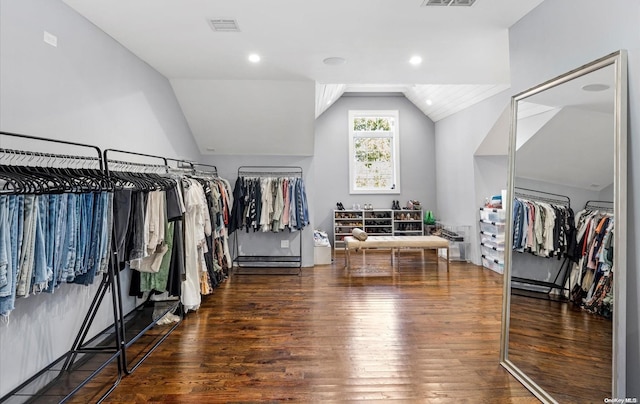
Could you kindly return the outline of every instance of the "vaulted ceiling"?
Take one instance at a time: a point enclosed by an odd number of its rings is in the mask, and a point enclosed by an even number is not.
[[[237,153],[238,149],[213,134],[217,126],[234,127],[237,119],[257,110],[266,110],[265,114],[299,113],[293,125],[275,124],[264,128],[267,132],[278,130],[286,136],[291,132],[312,131],[314,119],[345,91],[400,91],[429,117],[436,121],[507,88],[509,81],[508,28],[544,0],[455,0],[451,3],[474,3],[470,6],[426,6],[427,2],[444,3],[440,0],[327,0],[321,2],[290,0],[191,0],[187,2],[171,0],[62,0],[169,79],[203,153]],[[232,32],[214,30],[212,20],[235,23],[239,30]],[[250,139],[253,125],[236,129],[240,139]],[[308,146],[302,145],[288,154],[309,154]],[[248,62],[248,55],[256,53],[262,59],[257,63]],[[414,55],[422,58],[419,64],[408,63]],[[233,115],[235,122],[224,120]],[[210,109],[216,109],[214,121]]]

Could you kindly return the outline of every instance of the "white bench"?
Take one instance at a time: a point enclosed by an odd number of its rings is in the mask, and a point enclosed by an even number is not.
[[[350,254],[351,250],[357,251],[361,249],[373,249],[380,248],[391,249],[392,259],[394,255],[395,250],[404,248],[446,250],[447,264],[447,271],[449,271],[449,241],[439,236],[369,236],[365,241],[361,241],[352,236],[344,236],[345,248],[345,266],[348,270],[350,266]]]

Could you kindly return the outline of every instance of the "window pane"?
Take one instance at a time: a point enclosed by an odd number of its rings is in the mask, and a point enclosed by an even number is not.
[[[349,189],[351,194],[400,194],[399,138],[398,127],[399,119],[397,110],[349,110],[349,172],[350,176]]]
[[[394,185],[393,180],[393,146],[391,138],[369,138],[363,137],[354,139],[355,163],[355,182],[356,188],[365,189],[393,189]]]
[[[390,131],[393,125],[394,119],[389,117],[359,117],[354,119],[354,131]]]

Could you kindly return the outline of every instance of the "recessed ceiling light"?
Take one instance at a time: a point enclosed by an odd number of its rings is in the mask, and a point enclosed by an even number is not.
[[[249,61],[253,63],[258,63],[261,59],[259,55],[257,54],[250,54],[248,58]]]
[[[431,99],[428,99],[425,101],[428,106],[431,106],[433,103]]]
[[[418,65],[422,63],[422,58],[419,56],[412,56],[410,60],[409,61],[410,64],[414,65]]]
[[[584,86],[581,88],[585,91],[594,92],[604,91],[610,88],[609,85],[603,84],[589,84]]]
[[[328,57],[323,60],[323,63],[329,65],[340,65],[346,63],[346,59],[345,59],[341,57]]]

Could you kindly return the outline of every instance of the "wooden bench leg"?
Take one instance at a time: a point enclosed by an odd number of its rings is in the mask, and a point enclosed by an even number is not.
[[[447,256],[447,272],[449,272],[450,256],[450,254],[449,247],[446,248]]]
[[[348,269],[349,269],[350,265],[350,248],[346,247],[345,250],[345,268]]]

